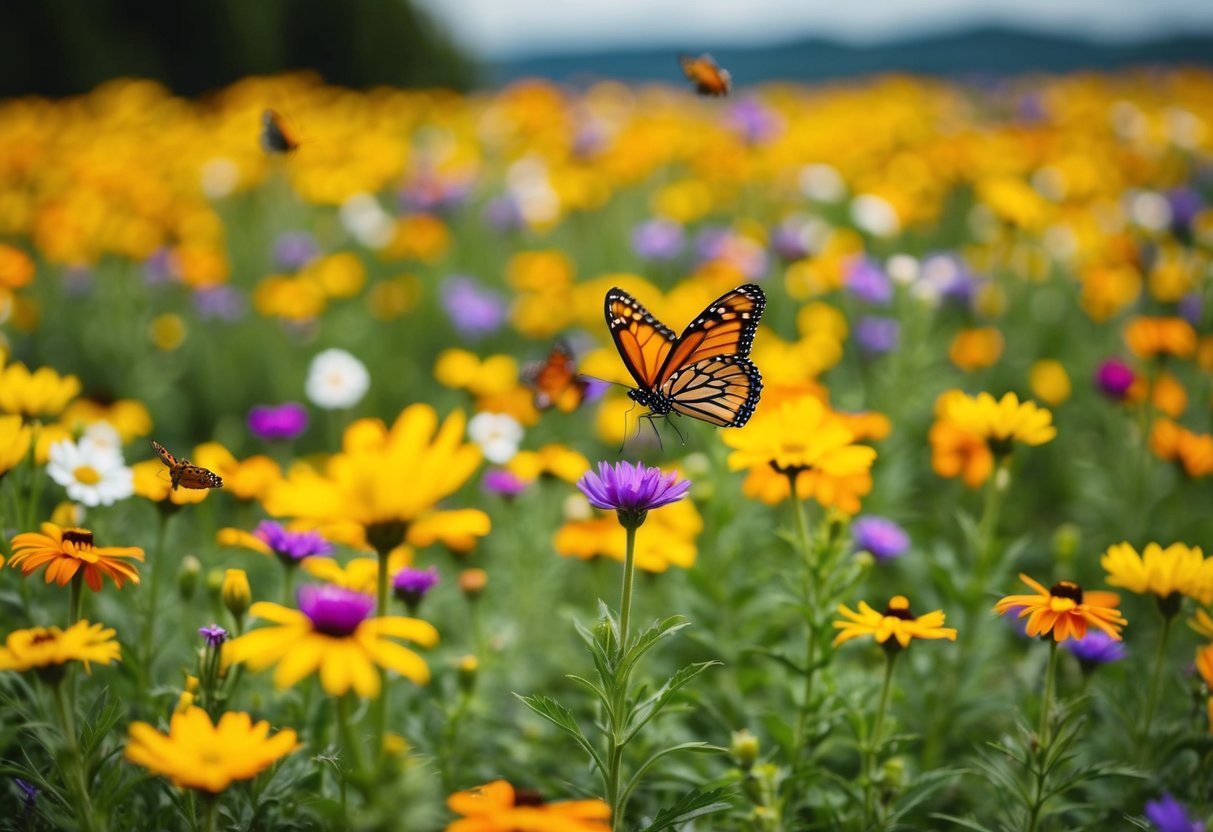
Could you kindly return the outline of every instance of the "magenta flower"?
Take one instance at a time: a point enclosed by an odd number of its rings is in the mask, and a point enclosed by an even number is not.
[[[1123,400],[1128,393],[1135,380],[1135,373],[1129,365],[1118,359],[1112,358],[1104,361],[1098,368],[1095,375],[1095,382],[1098,389],[1110,398],[1116,400]]]
[[[685,497],[691,486],[690,480],[679,480],[676,472],[664,473],[658,468],[624,462],[613,464],[599,462],[597,473],[589,471],[578,480],[577,485],[593,506],[605,510],[615,510],[624,526],[638,527],[643,522],[648,511],[679,501]]]
[[[204,637],[209,647],[213,648],[218,648],[226,641],[228,634],[224,628],[216,624],[212,624],[198,629],[198,634]]]
[[[307,411],[301,403],[289,402],[277,406],[256,406],[251,409],[248,416],[248,426],[251,433],[259,438],[267,440],[294,440],[306,430],[309,420]]]
[[[514,497],[524,492],[530,484],[509,470],[502,467],[486,470],[481,479],[481,486],[484,491],[509,498]]]
[[[394,595],[405,604],[409,611],[410,615],[415,615],[420,602],[431,589],[439,583],[439,575],[435,566],[431,566],[424,570],[406,567],[395,574],[392,581]]]
[[[345,637],[353,634],[361,623],[369,617],[376,603],[374,597],[333,585],[315,586],[309,585],[298,588],[298,608],[311,620],[314,630],[324,634],[337,637]]]
[[[278,558],[289,565],[293,565],[308,557],[315,556],[323,556],[331,554],[334,548],[332,544],[316,531],[297,532],[288,530],[275,521],[266,520],[259,523],[252,534],[265,543]]]

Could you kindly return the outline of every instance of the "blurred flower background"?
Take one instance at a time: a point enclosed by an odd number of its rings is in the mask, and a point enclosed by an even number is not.
[[[13,829],[683,830],[1205,828],[1213,815],[1213,521],[1213,6],[1182,0],[1147,5],[889,2],[824,9],[791,2],[497,4],[488,0],[148,4],[109,0],[86,4],[13,4],[0,9],[0,740],[0,802]],[[721,294],[752,282],[767,296],[751,354],[763,392],[745,427],[717,429],[687,416],[647,419],[601,310],[613,286],[632,295],[677,335]],[[697,97],[678,58],[701,58],[729,74],[729,95]]]

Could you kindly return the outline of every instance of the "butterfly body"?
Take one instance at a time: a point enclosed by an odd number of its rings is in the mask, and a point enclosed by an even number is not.
[[[571,412],[581,405],[590,382],[576,373],[576,362],[568,348],[559,343],[553,346],[548,356],[543,362],[528,370],[525,380],[534,392],[534,403],[539,410],[546,410],[554,406],[563,412]]]
[[[223,484],[222,479],[212,471],[193,464],[187,459],[179,460],[165,448],[153,439],[151,443],[153,449],[159,456],[164,464],[168,467],[173,491],[181,487],[192,489],[204,489],[221,488]]]
[[[265,153],[277,155],[290,153],[298,147],[298,141],[291,137],[281,116],[275,111],[267,108],[262,115],[262,128],[260,134],[260,143]]]
[[[692,82],[697,93],[704,96],[727,96],[731,89],[731,74],[725,69],[721,68],[710,54],[705,53],[697,57],[686,55],[679,55],[679,61],[680,65],[687,79]]]
[[[748,357],[765,304],[765,293],[755,284],[746,284],[722,296],[707,307],[678,337],[630,295],[617,288],[607,293],[605,305],[606,321],[620,355],[637,384],[627,395],[655,415],[677,414],[690,416],[720,427],[740,427],[748,421],[758,403],[762,388],[761,373]]]

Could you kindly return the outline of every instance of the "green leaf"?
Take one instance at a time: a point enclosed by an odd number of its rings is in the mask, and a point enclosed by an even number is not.
[[[688,626],[690,622],[683,617],[675,615],[663,620],[641,634],[623,657],[616,671],[621,678],[627,675],[639,659],[659,641],[671,636],[680,630]]]
[[[624,735],[623,744],[629,743],[641,729],[666,706],[679,690],[699,675],[712,666],[723,666],[719,661],[709,661],[688,665],[678,670],[667,680],[663,686],[634,710],[631,720],[634,724]]]
[[[604,707],[608,712],[612,712],[612,704],[603,688],[589,680],[574,674],[566,674],[565,677],[590,691],[600,700]]]
[[[697,753],[728,753],[728,749],[703,742],[693,741],[673,746],[656,752],[641,764],[632,775],[623,791],[620,801],[620,806],[625,806],[634,790],[639,784],[645,773],[663,757],[682,751]]]
[[[582,748],[588,753],[600,770],[605,770],[600,754],[582,732],[571,711],[549,697],[539,695],[525,696],[515,693],[515,697],[538,715],[544,718],[575,739]]]
[[[659,811],[653,822],[642,831],[645,832],[659,832],[666,829],[672,829],[678,824],[685,823],[702,816],[731,808],[731,804],[720,799],[726,796],[724,789],[714,789],[704,792],[696,790],[685,795],[672,807]]]
[[[977,821],[939,813],[932,813],[931,817],[937,819],[949,821],[966,829],[974,830],[974,832],[992,832],[989,828],[980,824]]]

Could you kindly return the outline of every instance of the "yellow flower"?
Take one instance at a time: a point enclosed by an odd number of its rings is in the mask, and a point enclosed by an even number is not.
[[[70,403],[60,418],[60,422],[76,431],[96,422],[105,422],[116,430],[124,444],[150,434],[152,429],[151,417],[145,405],[141,401],[127,399],[116,401],[108,405],[91,399],[83,398]]]
[[[955,641],[957,633],[956,629],[943,627],[945,616],[943,612],[938,610],[915,617],[910,609],[908,599],[900,595],[892,598],[882,614],[861,600],[858,613],[839,603],[838,611],[847,620],[836,620],[832,625],[840,631],[833,641],[834,646],[855,638],[870,635],[880,644],[886,644],[892,637],[900,648],[908,647],[912,639],[946,639]]]
[[[461,817],[446,827],[446,832],[610,832],[610,807],[600,799],[548,802],[540,800],[525,800],[507,781],[499,780],[472,789],[452,794],[447,801],[448,809]]]
[[[102,575],[108,575],[119,590],[127,580],[139,584],[138,570],[124,559],[144,561],[144,551],[137,547],[96,547],[92,531],[80,528],[62,528],[52,523],[42,523],[42,533],[25,533],[16,535],[12,541],[13,553],[9,566],[22,569],[23,575],[27,576],[46,565],[45,582],[64,586],[83,569],[83,581],[95,592],[102,590]]]
[[[62,412],[70,400],[79,394],[81,388],[79,380],[74,375],[62,376],[49,367],[41,367],[32,374],[24,364],[14,363],[0,369],[0,411],[24,416],[28,418],[54,416]]]
[[[26,252],[6,244],[0,244],[0,286],[12,289],[28,285],[33,279],[35,272],[35,267],[32,259]]]
[[[635,566],[642,570],[655,573],[664,572],[671,566],[686,568],[693,566],[697,555],[696,540],[703,528],[702,517],[690,500],[681,500],[649,513],[642,533],[636,537]],[[626,551],[626,532],[613,513],[608,516],[569,521],[557,531],[553,545],[559,555],[586,560],[600,555],[624,562]]]
[[[206,711],[192,705],[173,714],[167,736],[146,722],[135,722],[130,725],[125,759],[171,781],[176,787],[192,789],[214,795],[223,792],[234,781],[251,779],[281,758],[299,748],[296,733],[289,729],[281,730],[271,738],[269,722],[263,721],[254,724],[248,713],[228,711],[214,724]]]
[[[243,569],[229,568],[225,570],[221,588],[221,596],[224,606],[235,618],[240,619],[249,609],[251,601],[251,589],[247,574]]]
[[[1163,600],[1176,593],[1207,603],[1213,601],[1213,559],[1206,560],[1201,549],[1176,542],[1164,548],[1156,543],[1148,543],[1140,555],[1129,543],[1123,542],[1109,547],[1100,560],[1101,567],[1108,573],[1107,582],[1110,586],[1120,587],[1138,594],[1152,594]]]
[[[1017,618],[1029,618],[1024,632],[1030,637],[1043,636],[1052,633],[1055,641],[1060,642],[1070,638],[1081,639],[1086,633],[1088,626],[1094,627],[1116,640],[1121,640],[1120,630],[1127,622],[1118,611],[1119,595],[1103,591],[1085,591],[1078,583],[1063,580],[1048,589],[1025,574],[1020,572],[1019,578],[1037,592],[1033,595],[1024,594],[1006,596],[997,602],[993,611],[1004,614],[1018,609]]]
[[[951,342],[948,354],[952,363],[960,369],[967,372],[993,365],[1001,356],[1005,347],[1005,342],[1001,333],[995,328],[978,328],[974,329],[964,329],[958,332]]]
[[[1001,400],[996,400],[988,393],[983,392],[972,398],[958,391],[947,391],[937,404],[937,413],[940,421],[949,422],[961,431],[985,441],[994,455],[1001,455],[1010,451],[1013,441],[1035,446],[1049,442],[1056,436],[1056,429],[1052,424],[1052,413],[1030,401],[1020,402],[1015,393],[1006,393]]]
[[[90,672],[90,662],[109,663],[120,660],[120,645],[114,638],[116,631],[99,623],[94,624],[81,620],[64,630],[55,626],[12,631],[6,638],[5,645],[0,648],[0,670],[12,670],[23,671],[35,668],[47,668],[64,664],[69,661],[82,661],[86,671]]]
[[[582,454],[561,443],[550,443],[535,451],[524,450],[518,452],[504,466],[522,481],[532,481],[544,475],[549,475],[569,483],[575,483],[590,466],[588,459]]]
[[[268,456],[255,455],[239,461],[223,446],[216,442],[208,442],[197,446],[193,459],[195,463],[214,472],[224,481],[224,491],[243,501],[262,501],[270,490],[283,479],[280,465]]]
[[[993,470],[993,455],[983,439],[959,428],[950,422],[937,421],[930,429],[928,438],[932,448],[932,467],[939,476],[947,478],[961,477],[968,488],[978,488],[987,480]]]
[[[0,416],[0,477],[17,466],[27,457],[32,439],[32,428],[24,424],[22,417],[18,415]]]
[[[812,499],[823,507],[834,508],[849,515],[855,515],[861,508],[861,498],[871,492],[873,485],[871,471],[866,471],[844,476],[831,475],[825,472],[811,469],[801,472],[796,478],[796,497],[801,500]],[[790,497],[791,489],[788,477],[769,466],[760,466],[750,469],[742,486],[743,494],[769,505],[776,505]]]
[[[1205,609],[1197,609],[1194,618],[1189,622],[1189,626],[1196,632],[1208,639],[1213,639],[1213,618]]]
[[[292,516],[320,527],[327,538],[387,552],[407,538],[414,544],[416,537],[443,539],[446,532],[459,541],[488,532],[487,516],[477,510],[447,512],[435,510],[438,502],[454,493],[469,479],[482,458],[476,445],[464,442],[465,420],[462,412],[454,412],[440,426],[434,409],[421,403],[405,409],[390,429],[376,419],[363,419],[351,424],[345,432],[342,452],[331,457],[321,472],[297,465],[282,482],[272,488],[264,501],[267,512],[276,516]]]
[[[1043,359],[1034,363],[1029,372],[1029,384],[1035,396],[1051,406],[1059,405],[1068,399],[1071,393],[1071,383],[1068,375],[1063,365],[1058,361],[1051,359]]]
[[[378,570],[379,566],[377,558],[353,558],[343,566],[331,557],[312,557],[304,559],[301,565],[304,571],[316,578],[327,583],[375,597],[377,590]],[[389,554],[387,572],[391,575],[414,563],[413,550],[407,546],[399,546]]]
[[[140,461],[132,465],[134,494],[154,502],[175,506],[195,504],[202,502],[211,491],[207,489],[172,488],[172,482],[168,469],[159,458]]]
[[[1143,359],[1149,359],[1161,356],[1171,355],[1181,358],[1190,358],[1195,354],[1197,338],[1195,330],[1186,320],[1176,317],[1151,317],[1141,316],[1135,318],[1126,325],[1124,335],[1126,343],[1133,354]]]
[[[319,671],[321,685],[329,695],[339,696],[352,689],[360,696],[374,698],[381,692],[381,679],[377,667],[393,670],[419,684],[427,684],[430,674],[426,663],[414,652],[387,638],[406,639],[427,647],[437,644],[438,634],[431,624],[418,619],[394,616],[368,617],[376,601],[364,594],[332,586],[306,586],[299,589],[300,611],[267,602],[257,602],[251,609],[252,615],[277,625],[252,630],[229,644],[228,656],[233,663],[243,663],[257,671],[275,664],[274,684],[282,690]]]

